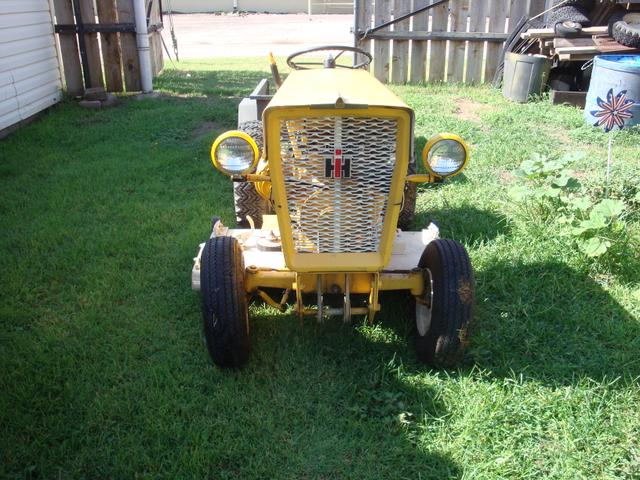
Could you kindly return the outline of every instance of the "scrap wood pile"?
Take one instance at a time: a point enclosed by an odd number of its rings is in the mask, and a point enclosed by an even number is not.
[[[574,38],[557,37],[553,28],[530,29],[522,34],[522,38],[527,40],[534,39],[538,40],[538,53],[552,57],[557,56],[560,61],[581,61],[591,59],[594,55],[603,54],[623,54],[640,52],[640,49],[622,45],[610,36],[607,26],[585,27]]]
[[[598,54],[624,54],[640,52],[640,46],[637,35],[633,29],[637,28],[637,18],[633,20],[634,24],[629,26],[622,21],[625,14],[629,17],[629,13],[623,10],[625,3],[608,0],[601,0],[597,2],[581,1],[583,2],[569,1],[559,2],[545,13],[546,28],[530,28],[519,35],[527,44],[527,51],[521,53],[534,53],[556,58],[561,61],[582,61],[589,60]],[[630,14],[640,17],[640,12]],[[631,34],[626,28],[632,28]],[[628,9],[631,2],[626,3]]]

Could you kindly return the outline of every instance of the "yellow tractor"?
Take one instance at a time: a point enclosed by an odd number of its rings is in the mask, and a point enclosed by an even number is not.
[[[341,316],[347,323],[355,315],[366,316],[370,323],[380,309],[380,292],[392,290],[408,290],[415,300],[415,343],[418,359],[437,366],[451,366],[464,352],[473,315],[474,281],[472,266],[464,246],[453,240],[439,238],[439,230],[433,223],[420,231],[404,231],[397,227],[403,212],[412,214],[416,183],[438,182],[462,172],[470,156],[465,142],[455,134],[441,133],[428,140],[421,154],[426,173],[417,175],[413,155],[414,111],[364,69],[372,60],[368,53],[352,47],[326,46],[295,53],[286,60],[293,71],[271,96],[265,79],[240,107],[240,129],[224,133],[215,140],[211,149],[212,165],[242,187],[236,198],[236,212],[255,212],[238,219],[248,228],[228,228],[215,216],[212,221],[210,238],[200,246],[192,271],[192,287],[201,291],[205,338],[214,363],[221,367],[241,367],[248,361],[250,349],[249,301],[256,297],[283,312],[292,306],[301,320],[310,315],[321,321],[328,316]],[[353,61],[345,66],[342,54],[353,53]],[[325,61],[315,61],[320,52],[329,52]]]

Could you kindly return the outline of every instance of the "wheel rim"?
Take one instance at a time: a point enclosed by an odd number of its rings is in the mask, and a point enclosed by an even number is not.
[[[425,294],[421,297],[416,299],[416,326],[419,336],[425,336],[430,328],[432,316],[433,298],[433,280],[431,272],[428,268],[424,268]]]

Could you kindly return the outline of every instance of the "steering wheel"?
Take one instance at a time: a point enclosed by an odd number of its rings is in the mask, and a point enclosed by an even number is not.
[[[308,69],[313,66],[321,66],[325,68],[336,68],[357,69],[366,67],[371,63],[372,59],[371,54],[357,47],[345,46],[330,46],[324,46],[316,47],[296,52],[291,55],[287,58],[287,65],[291,68],[297,70],[303,70]],[[321,52],[324,51],[340,51],[334,58],[330,54],[324,62],[313,61],[305,62],[295,62],[294,59],[303,55],[314,52]],[[352,52],[362,55],[366,57],[363,61],[353,65],[344,65],[336,64],[336,60],[345,52]]]

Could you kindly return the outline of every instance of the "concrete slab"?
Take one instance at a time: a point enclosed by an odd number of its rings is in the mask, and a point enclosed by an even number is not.
[[[316,46],[331,44],[336,45],[353,45],[353,37],[349,30],[353,25],[353,15],[332,14],[328,15],[282,14],[173,14],[173,21],[178,42],[180,59],[223,57],[266,56],[270,51],[279,56],[287,56],[295,51]],[[170,51],[172,51],[168,17],[164,18],[165,29],[161,32]]]

